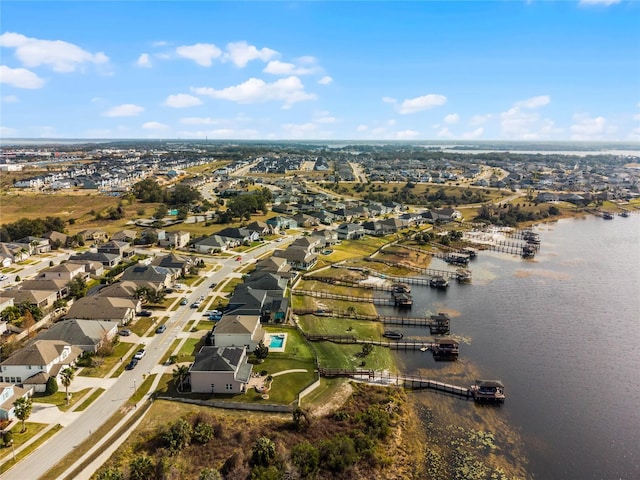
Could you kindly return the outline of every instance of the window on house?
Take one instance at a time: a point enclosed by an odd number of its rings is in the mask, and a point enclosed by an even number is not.
[[[15,383],[15,377],[10,377],[10,381],[11,383]]]
[[[29,365],[26,367],[30,370],[33,368],[31,367],[33,366]]]
[[[233,385],[231,384],[226,384],[226,390],[231,390],[233,389]]]
[[[22,383],[22,381],[21,377],[16,377],[16,383]]]

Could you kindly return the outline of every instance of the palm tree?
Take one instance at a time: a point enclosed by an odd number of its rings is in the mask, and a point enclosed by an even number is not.
[[[66,396],[66,403],[68,404],[69,400],[68,387],[70,386],[72,379],[73,381],[74,372],[72,368],[68,367],[65,367],[60,373],[61,378],[61,382],[65,388]]]
[[[188,374],[189,368],[185,365],[179,365],[174,368],[173,374],[173,378],[176,383],[176,388],[178,392],[180,392],[184,381]]]

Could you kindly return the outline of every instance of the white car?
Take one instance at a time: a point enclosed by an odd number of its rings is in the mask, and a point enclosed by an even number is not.
[[[0,281],[3,281],[8,279],[9,278],[8,276],[4,274],[0,274]]]
[[[137,360],[139,360],[143,358],[146,353],[144,349],[141,349],[137,351],[133,358]]]

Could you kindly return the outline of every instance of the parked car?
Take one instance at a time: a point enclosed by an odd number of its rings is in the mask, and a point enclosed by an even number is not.
[[[220,315],[223,313],[219,310],[208,310],[203,315],[205,316]]]
[[[218,284],[214,282],[214,284],[213,282],[210,286],[210,288],[216,288]]]
[[[0,281],[3,281],[9,278],[8,276],[4,274],[0,274]]]
[[[134,358],[125,366],[126,371],[127,370],[133,370],[137,364],[138,362],[138,360]]]
[[[236,261],[242,261],[242,257],[238,256],[236,259]]]
[[[133,358],[133,359],[138,360],[142,359],[146,353],[147,352],[143,349],[141,349],[137,351]]]
[[[148,317],[152,316],[152,312],[148,310],[141,310],[137,315],[139,316]]]
[[[180,305],[186,305],[188,304],[188,300],[185,298],[183,298],[180,303]]]
[[[202,304],[201,303],[200,301],[195,301],[197,302],[192,303],[190,307],[195,309],[196,308],[200,308],[198,307]]]
[[[122,329],[118,331],[118,334],[121,336],[130,336],[132,332],[128,329]]]
[[[158,326],[156,330],[156,333],[162,333],[166,330],[166,326],[163,324],[159,326]]]

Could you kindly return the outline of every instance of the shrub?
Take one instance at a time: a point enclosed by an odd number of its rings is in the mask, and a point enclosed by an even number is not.
[[[190,423],[189,423],[183,419],[179,419],[173,423],[169,429],[162,435],[162,440],[170,452],[174,454],[185,448],[190,444],[193,433],[193,429]]]
[[[305,441],[294,446],[291,451],[291,459],[293,464],[298,468],[299,472],[302,477],[307,477],[314,473],[319,468],[320,454],[317,448],[312,445],[307,441]]]
[[[332,472],[338,473],[342,472],[357,462],[358,458],[355,447],[354,441],[350,438],[342,434],[338,434],[330,439],[325,440],[320,443],[320,460],[322,467]]]
[[[52,395],[58,392],[58,384],[56,378],[56,377],[51,376],[47,381],[46,385],[45,392],[48,395]]]
[[[142,455],[134,458],[130,463],[130,467],[129,480],[146,480],[151,479],[153,475],[155,470],[155,466],[150,458],[144,455]]]
[[[205,444],[209,442],[214,436],[214,429],[213,425],[205,422],[199,422],[196,426],[194,430],[193,436],[196,441],[201,444]]]
[[[259,466],[268,467],[273,463],[276,457],[276,450],[274,442],[266,437],[259,437],[256,441],[253,447],[250,463],[253,466]]]

